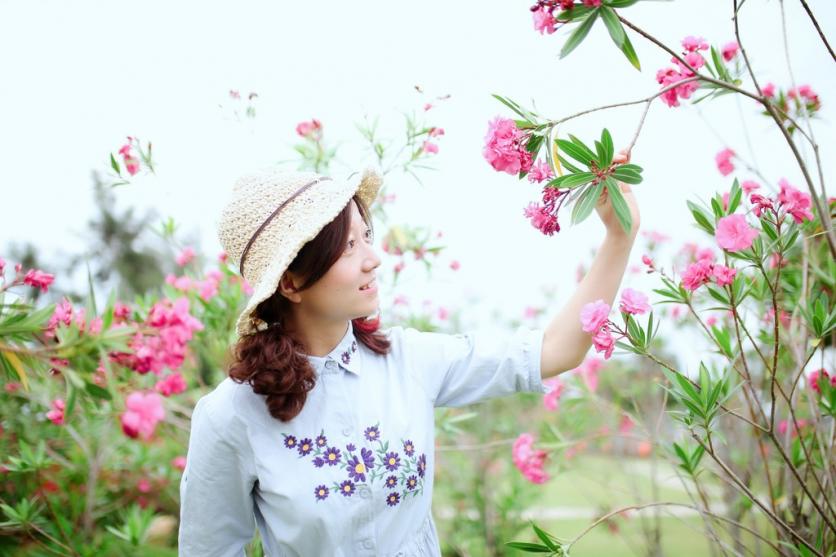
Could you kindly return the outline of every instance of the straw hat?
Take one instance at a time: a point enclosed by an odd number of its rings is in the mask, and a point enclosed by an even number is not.
[[[342,180],[307,171],[294,171],[273,167],[244,174],[235,181],[231,194],[222,211],[217,234],[230,262],[234,264],[253,289],[253,293],[235,325],[240,337],[266,328],[267,324],[259,319],[252,323],[253,313],[258,304],[273,295],[283,274],[303,246],[338,215],[356,193],[368,207],[373,203],[382,184],[382,176],[376,169],[369,167]]]

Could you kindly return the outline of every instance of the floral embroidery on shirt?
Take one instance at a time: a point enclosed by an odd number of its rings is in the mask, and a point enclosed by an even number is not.
[[[417,496],[423,493],[423,483],[426,471],[426,454],[416,455],[415,446],[411,440],[401,440],[400,445],[404,451],[390,450],[389,440],[384,441],[378,424],[365,428],[363,437],[368,443],[369,447],[358,447],[352,443],[347,443],[343,449],[328,445],[324,430],[313,439],[306,437],[298,440],[294,435],[283,434],[285,448],[296,451],[300,458],[310,457],[314,467],[318,468],[338,466],[346,472],[346,479],[334,481],[331,489],[323,484],[315,487],[314,494],[317,501],[325,500],[331,491],[338,492],[345,497],[352,497],[358,488],[373,486],[377,481],[387,492],[385,498],[388,507],[396,507],[410,495]]]
[[[352,341],[350,348],[344,351],[341,355],[341,359],[344,364],[349,364],[351,360],[351,356],[357,349],[357,345],[356,341]]]

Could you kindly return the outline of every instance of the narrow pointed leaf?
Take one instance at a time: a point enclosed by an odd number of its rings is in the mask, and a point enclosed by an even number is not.
[[[593,25],[598,15],[598,11],[596,10],[583,20],[580,24],[572,33],[560,52],[560,59],[565,58],[570,53],[582,42],[589,32]]]

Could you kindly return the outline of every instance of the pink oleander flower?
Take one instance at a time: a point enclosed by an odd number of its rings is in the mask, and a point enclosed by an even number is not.
[[[730,192],[724,192],[722,195],[722,205],[724,210],[728,210],[730,196]]]
[[[556,216],[550,212],[547,208],[532,201],[524,210],[524,216],[529,219],[530,223],[544,234],[550,236],[561,230]]]
[[[532,162],[532,155],[525,150],[523,141],[528,141],[524,133],[516,125],[514,120],[498,116],[489,123],[489,128],[485,138],[485,145],[483,149],[483,155],[495,170],[511,174],[526,173],[530,170]]]
[[[24,278],[24,284],[29,285],[36,288],[40,288],[43,293],[47,292],[49,287],[54,281],[54,275],[44,272],[40,270],[30,269],[26,274]]]
[[[819,378],[823,377],[825,382],[829,380],[829,382],[832,387],[836,387],[836,375],[832,376],[823,368],[820,368],[811,372],[807,376],[807,383],[811,389],[820,395],[822,394],[820,385],[819,384]]]
[[[757,182],[750,180],[746,180],[740,184],[744,194],[747,195],[751,194],[754,191],[760,188],[760,186]]]
[[[735,155],[735,153],[732,149],[726,148],[715,154],[715,161],[719,172],[724,176],[726,176],[733,172],[735,168],[731,160]]]
[[[625,288],[622,293],[620,304],[620,311],[630,314],[643,314],[651,310],[647,295],[631,288]]]
[[[778,196],[778,202],[782,205],[786,212],[792,216],[796,223],[800,223],[806,220],[813,220],[813,215],[810,210],[811,204],[811,199],[809,194],[800,191],[790,185],[786,179],[783,178],[779,180],[780,192]]]
[[[178,266],[182,267],[194,260],[195,256],[195,251],[190,247],[186,247],[178,254],[176,258],[176,262]]]
[[[453,271],[457,271],[460,269],[461,265],[459,261],[458,260],[454,260],[450,262],[450,267]]]
[[[716,316],[712,315],[710,315],[706,320],[706,324],[709,328],[710,327],[716,324],[718,320]]]
[[[431,127],[428,131],[428,136],[431,137],[436,137],[440,136],[445,135],[445,132],[443,128],[437,127]]]
[[[185,469],[187,460],[185,456],[180,455],[173,458],[171,462],[172,467],[181,471]]]
[[[685,289],[693,292],[702,285],[710,282],[713,264],[707,260],[700,260],[689,265],[686,269],[682,276],[682,285]]]
[[[747,223],[744,215],[734,214],[719,219],[715,233],[715,238],[719,246],[729,251],[739,251],[751,247],[753,241],[759,234],[758,230],[750,227]]]
[[[296,132],[299,136],[317,141],[322,138],[322,125],[320,121],[314,118],[313,120],[300,122],[296,127]]]
[[[769,82],[761,88],[763,95],[768,98],[773,98],[775,95],[775,86],[773,82]]]
[[[425,103],[424,107],[423,105],[423,110],[425,111],[429,111],[432,107],[433,109],[433,104],[431,103]]]
[[[543,468],[548,454],[543,450],[537,450],[533,449],[534,439],[532,435],[528,433],[522,433],[514,443],[512,449],[512,459],[514,464],[520,471],[526,479],[535,484],[542,484],[550,478]]]
[[[739,46],[736,41],[732,41],[725,44],[722,48],[721,52],[723,57],[726,62],[731,61],[737,54],[739,50]]]
[[[131,310],[129,305],[117,301],[114,305],[113,313],[114,321],[119,322],[127,320],[131,314]]]
[[[131,152],[133,139],[128,135],[128,143],[124,144],[119,150],[119,153],[122,157],[128,173],[132,176],[138,173],[140,166],[140,162]]]
[[[549,164],[544,160],[540,160],[533,165],[527,177],[530,183],[539,183],[544,181],[551,180],[554,176]]]
[[[593,393],[597,391],[599,379],[599,373],[604,364],[604,360],[598,357],[593,356],[585,359],[583,363],[573,371],[580,376],[588,390]]]
[[[543,403],[546,409],[552,411],[557,411],[559,404],[559,400],[565,389],[565,385],[559,377],[552,377],[543,381],[544,385],[550,388],[549,392],[545,393],[543,399]]]
[[[193,333],[204,328],[201,322],[189,314],[189,299],[184,297],[174,301],[164,299],[157,302],[148,313],[145,324],[156,329],[156,334],[145,335],[138,330],[129,344],[133,353],[114,353],[113,357],[121,364],[141,374],[151,372],[159,376],[166,366],[173,371],[178,369],[185,359],[188,341],[193,337]]]
[[[644,254],[641,259],[642,259],[642,263],[647,266],[647,272],[649,273],[654,271],[655,270],[655,266],[653,261],[648,255]]]
[[[601,5],[601,0],[583,0],[583,5],[586,7],[594,8],[602,6]]]
[[[583,331],[590,333],[596,333],[606,323],[611,309],[609,305],[600,299],[583,306],[580,313],[580,317]]]
[[[750,201],[753,206],[753,212],[759,219],[765,211],[774,211],[774,203],[771,198],[758,194],[752,194],[750,197]]]
[[[541,6],[540,8],[532,13],[534,26],[534,29],[542,35],[543,33],[552,34],[555,32],[555,26],[556,22],[551,10],[544,6]]]
[[[737,271],[736,269],[731,268],[718,264],[713,266],[712,274],[716,283],[720,286],[728,285],[732,283]]]
[[[227,263],[228,259],[228,254],[223,250],[218,254],[217,259],[220,264],[224,264]]]
[[[46,417],[56,425],[65,425],[65,418],[64,414],[65,406],[65,402],[60,398],[52,401],[51,405],[51,409],[46,413]]]
[[[798,419],[797,422],[798,428],[796,428],[794,423],[792,429],[791,438],[797,437],[799,430],[804,428],[810,423],[806,420],[802,419]],[[788,420],[785,419],[780,421],[778,425],[778,431],[781,436],[786,435],[790,424]]]
[[[437,154],[439,149],[437,145],[428,140],[423,142],[422,147],[422,152],[429,154]]]
[[[610,358],[613,352],[615,345],[615,339],[606,327],[602,327],[593,335],[592,340],[593,346],[597,352],[602,353],[605,360]]]
[[[155,385],[155,390],[166,397],[184,392],[187,387],[187,385],[182,375],[178,372],[172,372],[163,379],[159,380]]]
[[[683,39],[681,43],[684,50],[688,52],[696,52],[699,50],[708,50],[709,46],[703,37],[688,36]]]
[[[656,244],[660,244],[668,241],[672,238],[670,236],[655,230],[642,230],[641,233],[650,242]]]
[[[799,97],[807,101],[808,107],[815,111],[820,105],[819,97],[812,89],[810,85],[806,84],[796,88],[792,88],[787,91],[787,97],[793,99],[798,99]]]
[[[5,261],[1,256],[0,258],[0,275],[1,277],[4,273],[5,266],[6,262]]]
[[[121,420],[123,431],[126,435],[132,438],[140,437],[147,440],[152,436],[158,422],[165,418],[165,413],[161,397],[156,393],[133,392],[126,398],[126,410],[121,416]]]

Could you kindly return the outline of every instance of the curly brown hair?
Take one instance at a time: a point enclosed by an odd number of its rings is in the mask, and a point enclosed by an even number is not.
[[[236,383],[249,383],[255,393],[265,395],[270,415],[284,422],[290,421],[301,412],[309,392],[316,384],[316,373],[307,358],[304,345],[285,331],[282,324],[290,313],[290,302],[277,289],[275,293],[256,307],[253,319],[260,319],[268,324],[268,328],[240,337],[234,348],[228,374]],[[314,239],[305,244],[289,266],[288,271],[304,279],[298,290],[307,289],[322,277],[343,253],[350,229],[351,217],[351,201],[338,216],[323,228]],[[358,341],[377,354],[386,354],[390,346],[389,340],[379,330],[379,319],[358,318],[352,321],[353,332]],[[372,227],[370,212],[356,194],[353,198],[367,226]]]

